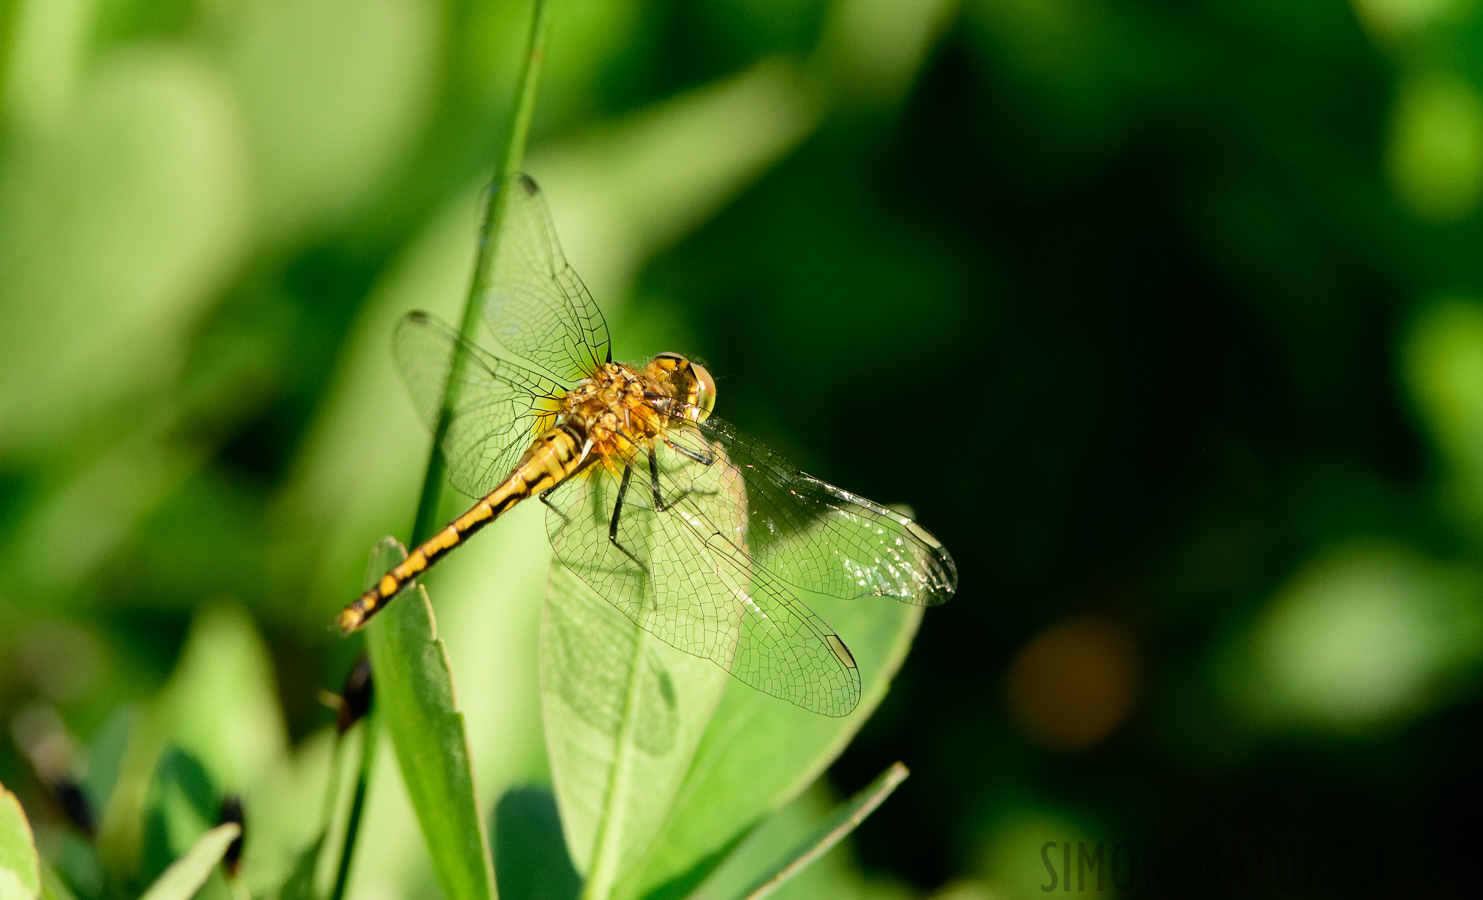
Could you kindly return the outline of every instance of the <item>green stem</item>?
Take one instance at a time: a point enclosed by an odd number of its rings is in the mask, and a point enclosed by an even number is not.
[[[466,339],[472,336],[480,314],[480,299],[486,289],[493,266],[508,193],[504,188],[521,169],[531,123],[549,21],[549,7],[546,0],[534,0],[527,51],[519,74],[509,136],[495,172],[493,189],[487,192],[479,233],[478,252],[459,331]],[[444,463],[438,449],[445,437],[465,361],[463,354],[456,354],[450,371],[411,534],[412,547],[424,542],[436,529],[444,476]],[[354,799],[333,900],[341,899],[365,799],[367,767],[364,763]],[[365,726],[365,760],[374,753],[377,728]],[[378,627],[398,627],[394,617],[382,621]]]
[[[313,856],[309,863],[309,874],[307,880],[310,885],[315,883],[319,862],[323,854],[324,845],[332,827],[339,794],[339,790],[346,751],[344,735],[340,734],[336,738],[331,753],[330,769],[327,777],[325,794],[322,802],[320,826],[318,832],[320,836],[314,846]],[[341,869],[347,866],[345,859],[353,848],[353,844],[342,847]]]
[[[486,199],[479,235],[478,252],[460,327],[460,334],[466,339],[472,338],[480,312],[480,299],[487,287],[495,258],[508,195],[505,187],[521,170],[535,104],[536,89],[543,57],[549,18],[549,8],[545,0],[534,0],[527,51],[520,73],[509,137]],[[444,477],[444,464],[438,449],[446,433],[465,361],[463,354],[456,354],[449,375],[411,535],[413,547],[430,537],[438,523],[437,517]]]
[[[342,900],[348,881],[360,824],[362,819],[375,757],[378,714],[373,708],[362,721],[362,755],[348,820],[331,900]]]
[[[332,752],[329,775],[321,813],[321,832],[327,834],[331,828],[339,795],[339,788],[343,767],[345,742],[342,735],[337,737]]]

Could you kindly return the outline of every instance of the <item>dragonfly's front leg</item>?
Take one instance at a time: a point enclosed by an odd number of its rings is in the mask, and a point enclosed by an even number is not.
[[[717,491],[686,488],[680,491],[673,499],[666,501],[663,495],[659,474],[657,456],[655,451],[651,448],[648,453],[649,468],[651,479],[651,486],[655,508],[660,512],[666,512],[686,497],[692,494],[713,495]],[[682,454],[696,458],[691,453],[681,450]],[[709,465],[715,461],[713,456],[710,463],[706,463],[699,459],[704,465]]]

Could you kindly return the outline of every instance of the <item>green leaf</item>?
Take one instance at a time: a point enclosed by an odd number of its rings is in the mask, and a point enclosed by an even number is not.
[[[757,824],[734,847],[728,848],[723,859],[698,887],[684,889],[685,900],[739,900],[796,855],[796,848],[806,846],[840,803],[827,786],[819,781]],[[906,894],[891,890],[885,883],[866,877],[855,865],[851,848],[836,846],[809,864],[773,896],[789,898],[842,897],[877,900],[907,900]],[[663,892],[662,896],[679,896],[673,887]]]
[[[139,708],[131,703],[115,707],[94,734],[89,744],[84,785],[90,799],[96,804],[95,809],[101,811],[106,809],[122,774],[125,756],[142,717]]]
[[[553,563],[541,632],[542,688],[548,749],[566,843],[579,870],[587,873],[587,896],[602,896],[638,861],[664,823],[728,677],[725,672],[708,661],[675,650],[642,630],[564,566]]]
[[[487,837],[479,811],[463,717],[457,708],[450,664],[442,642],[437,636],[432,610],[425,591],[419,584],[378,616],[367,629],[367,644],[376,680],[376,706],[390,733],[403,779],[425,838],[439,882],[449,900],[495,897],[494,877]],[[381,572],[405,557],[405,550],[389,538],[378,545],[374,569]]]
[[[547,788],[526,786],[509,789],[499,800],[494,819],[495,866],[500,893],[504,900],[575,900],[583,885],[566,852],[554,795]]]
[[[53,834],[41,868],[43,898],[53,897],[59,900],[72,900],[75,892],[90,900],[101,896],[104,886],[112,881],[103,868],[94,843],[79,832],[68,830],[59,835]],[[113,881],[114,885],[122,886],[121,882]]]
[[[0,783],[0,898],[8,900],[12,897],[34,897],[41,892],[40,864],[35,849],[33,835],[27,818],[16,797]]]
[[[287,753],[286,728],[273,683],[271,659],[250,615],[233,605],[210,605],[198,611],[167,686],[141,716],[125,718],[101,760],[114,774],[104,776],[114,784],[103,810],[98,842],[101,859],[115,880],[129,884],[151,876],[182,851],[201,829],[213,823],[221,788],[242,790],[268,773]],[[172,744],[185,754],[198,771],[189,777],[212,784],[209,800],[199,791],[193,796],[201,821],[172,831],[170,842],[148,844],[160,834],[146,835],[145,825],[159,823],[151,804],[159,804],[161,790],[179,790],[187,784],[175,777],[187,775],[177,758],[173,774],[166,771],[162,756]],[[141,854],[147,859],[141,872]]]
[[[134,881],[137,877],[144,840],[145,821],[157,765],[164,743],[158,703],[138,717],[138,722],[128,729],[127,739],[118,764],[118,773],[103,809],[97,840],[100,860],[112,879],[121,883]]]
[[[281,888],[279,895],[282,900],[313,900],[318,860],[326,839],[326,833],[321,831],[316,837],[300,854],[291,872]]]
[[[159,877],[198,841],[198,836],[215,824],[220,798],[220,790],[203,764],[192,754],[172,746],[163,753],[156,768],[145,818],[140,882]]]
[[[53,871],[49,867],[43,866],[41,872],[42,881],[41,900],[77,900],[76,896],[61,878]]]
[[[209,878],[224,855],[228,847],[241,833],[241,827],[234,823],[228,823],[216,827],[202,835],[187,853],[170,866],[144,894],[140,900],[190,900]]]
[[[848,717],[832,718],[816,715],[762,694],[730,678],[719,667],[668,647],[644,632],[562,566],[553,566],[542,632],[542,673],[548,749],[567,844],[578,867],[589,875],[585,897],[638,897],[662,887],[667,895],[679,895],[700,882],[753,823],[800,792],[837,756],[882,698],[920,622],[921,608],[885,602],[813,600],[847,637],[861,666],[864,689],[861,705]]]
[[[430,99],[436,71],[439,28],[434,5],[408,0],[318,0],[314,2],[258,2],[232,5],[237,26],[226,31],[224,64],[236,87],[254,158],[260,223],[269,240],[285,244],[314,234],[354,211],[415,141]]]
[[[745,894],[747,900],[758,900],[771,894],[798,873],[828,852],[849,834],[884,801],[909,774],[905,766],[897,761],[870,784],[834,810],[813,835],[803,842],[767,876],[758,880]]]
[[[35,900],[37,895],[29,891],[23,882],[20,875],[11,869],[0,868],[0,900]]]
[[[174,389],[171,373],[181,363],[196,321],[216,298],[241,257],[249,204],[249,170],[238,120],[238,100],[203,54],[161,41],[124,53],[110,54],[90,65],[78,95],[56,126],[8,135],[6,161],[0,176],[0,306],[7,310],[5,352],[0,353],[0,384],[26,383],[28,389],[0,394],[0,446],[45,460],[57,456],[46,447],[114,447],[120,435],[104,430],[116,403]],[[129,485],[110,485],[109,498],[130,496]],[[45,547],[60,560],[72,560],[61,546]]]
[[[847,717],[833,718],[816,715],[759,693],[730,679],[667,818],[644,860],[621,882],[616,896],[681,896],[698,884],[754,822],[789,801],[813,781],[844,748],[880,702],[906,654],[921,619],[923,608],[870,599],[848,601],[811,596],[808,603],[845,638],[861,667],[863,690],[860,705]]]
[[[215,604],[202,607],[192,619],[190,632],[160,703],[160,713],[166,739],[193,754],[221,788],[239,790],[266,772],[287,754],[287,729],[277,696],[270,653],[249,612],[235,605]]]

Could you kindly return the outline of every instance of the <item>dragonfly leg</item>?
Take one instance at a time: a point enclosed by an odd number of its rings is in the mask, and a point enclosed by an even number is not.
[[[665,512],[691,494],[701,494],[710,495],[716,493],[715,491],[687,488],[680,491],[672,500],[666,501],[663,496],[658,470],[657,456],[651,448],[648,455],[654,505],[657,511]]]
[[[665,441],[666,445],[676,452],[702,465],[708,466],[712,465],[716,461],[716,457],[714,453],[704,453],[695,451],[678,445],[666,438]]]
[[[559,483],[538,493],[539,500],[550,510],[561,516],[564,521],[564,526],[571,525],[571,519],[558,507],[552,504],[550,500],[551,495],[561,484]]]
[[[608,534],[609,542],[629,557],[641,571],[648,572],[647,566],[633,553],[618,540],[618,528],[621,516],[624,500],[630,484],[632,473],[632,465],[625,466],[609,525]]]

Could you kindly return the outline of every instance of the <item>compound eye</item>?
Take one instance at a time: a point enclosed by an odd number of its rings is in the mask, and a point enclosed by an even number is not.
[[[704,419],[713,411],[716,397],[716,386],[713,378],[707,369],[701,364],[692,362],[691,368],[695,381],[693,403],[700,411],[695,421],[700,421]]]

